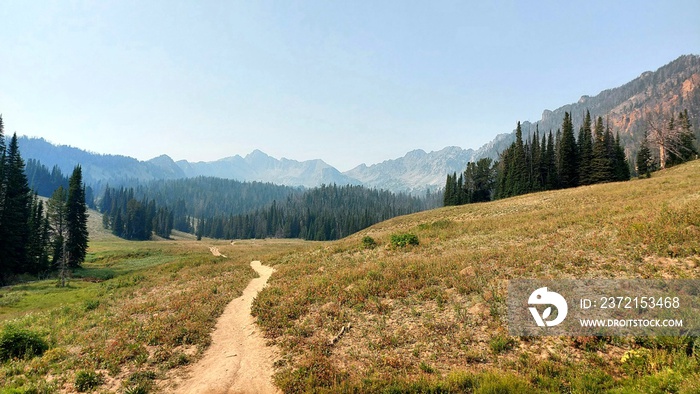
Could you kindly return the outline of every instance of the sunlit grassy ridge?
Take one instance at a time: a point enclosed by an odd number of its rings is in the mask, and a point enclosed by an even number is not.
[[[657,173],[653,178],[532,194],[495,202],[439,209],[389,220],[342,240],[274,261],[277,271],[254,305],[254,311],[268,336],[285,350],[276,381],[286,391],[328,390],[403,391],[435,390],[488,392],[500,387],[516,392],[527,390],[551,392],[651,391],[696,392],[700,389],[699,345],[694,338],[512,338],[507,335],[505,299],[508,278],[700,278],[700,160]],[[402,248],[390,247],[391,234],[416,233],[421,245]],[[380,246],[365,249],[362,238],[372,236]],[[331,343],[345,325],[346,330],[336,343]]]
[[[168,378],[167,371],[195,360],[210,342],[210,331],[227,303],[238,296],[255,274],[249,265],[251,260],[264,260],[275,254],[296,250],[301,243],[297,241],[244,241],[233,245],[224,242],[194,241],[129,242],[101,236],[102,241],[92,242],[83,269],[76,271],[67,288],[57,288],[55,279],[23,284],[0,289],[0,329],[9,325],[36,332],[49,343],[50,349],[42,356],[27,360],[14,360],[0,364],[0,392],[75,392],[81,377],[99,374],[103,383],[96,388],[107,392],[122,392],[126,389],[140,387],[153,391],[157,380]],[[214,257],[208,248],[215,244],[228,258]]]

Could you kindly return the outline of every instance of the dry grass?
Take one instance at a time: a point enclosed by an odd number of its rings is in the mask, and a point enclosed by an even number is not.
[[[221,241],[188,241],[130,242],[101,236],[101,241],[91,242],[84,269],[75,272],[68,288],[62,289],[55,287],[55,281],[41,281],[0,290],[3,299],[9,294],[19,294],[17,301],[0,308],[0,326],[20,326],[38,333],[50,343],[51,349],[41,357],[28,360],[14,360],[0,365],[0,392],[75,392],[77,372],[102,374],[104,383],[98,389],[109,392],[121,391],[136,384],[153,390],[156,380],[166,378],[167,371],[197,359],[209,343],[211,329],[227,303],[238,296],[255,274],[249,265],[251,260],[266,260],[275,255],[296,250],[306,244],[299,241],[246,241],[233,244]],[[213,256],[208,248],[216,245],[228,258]]]
[[[289,255],[274,262],[278,271],[256,301],[254,310],[268,337],[285,349],[276,382],[286,391],[329,390],[385,391],[448,387],[452,374],[465,372],[477,388],[485,385],[494,369],[535,390],[592,392],[617,388],[643,391],[646,380],[664,379],[675,382],[678,374],[663,372],[668,368],[685,376],[700,377],[697,356],[686,357],[687,340],[664,347],[654,360],[654,368],[640,375],[623,368],[622,355],[639,346],[632,337],[599,343],[591,338],[509,338],[506,334],[504,302],[508,278],[700,278],[700,160],[661,172],[649,179],[533,194],[490,203],[444,208],[388,220],[340,241],[325,244],[309,252]],[[404,248],[389,247],[392,233],[412,233],[418,235],[421,245]],[[376,249],[364,248],[362,239],[369,235],[380,245]],[[328,342],[346,325],[352,326],[336,344]],[[680,382],[678,390],[696,387]]]

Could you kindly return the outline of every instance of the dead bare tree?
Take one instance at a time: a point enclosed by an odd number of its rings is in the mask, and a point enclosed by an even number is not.
[[[673,113],[667,114],[660,108],[646,111],[646,119],[648,140],[659,148],[659,163],[662,170],[666,167],[667,156],[669,152],[681,157],[682,136],[683,130],[675,124]]]

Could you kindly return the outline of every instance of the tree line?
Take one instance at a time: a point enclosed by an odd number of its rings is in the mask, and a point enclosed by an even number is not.
[[[609,125],[604,125],[602,117],[598,117],[594,123],[588,110],[576,136],[571,115],[566,111],[561,127],[555,134],[551,133],[540,135],[539,128],[527,140],[523,140],[520,122],[517,123],[515,141],[501,153],[500,160],[495,162],[487,158],[468,163],[464,173],[447,174],[443,202],[445,206],[456,205],[505,198],[532,192],[627,180],[631,178],[631,166],[620,143],[619,134],[613,135]],[[666,122],[655,121],[652,138],[645,138],[637,156],[637,173],[643,174],[656,167],[649,147],[650,140],[660,147],[660,157],[665,166],[687,161],[697,155],[691,124],[686,110],[679,115],[677,123],[672,115]]]
[[[277,200],[282,200],[294,193],[301,193],[300,189],[260,182],[246,182],[210,177],[197,177],[188,179],[166,180],[159,180],[130,187],[113,188],[107,185],[99,203],[100,212],[103,213],[103,226],[119,237],[132,240],[149,240],[153,233],[164,238],[169,238],[173,230],[194,234],[202,218],[213,218],[254,211],[268,205]]]
[[[85,258],[88,240],[87,221],[87,208],[85,202],[85,188],[82,182],[82,169],[77,165],[68,181],[67,189],[59,185],[46,205],[40,200],[36,192],[30,188],[23,160],[20,153],[16,133],[6,145],[3,120],[0,114],[0,283],[7,283],[17,274],[45,275],[57,270],[64,275],[68,269],[80,266]]]
[[[415,212],[429,208],[425,199],[357,186],[324,185],[306,190],[257,182],[241,182],[212,178],[199,178],[187,180],[161,181],[152,184],[156,187],[118,188],[107,188],[101,200],[100,206],[103,213],[103,225],[119,237],[132,240],[150,240],[153,233],[167,239],[173,229],[194,234],[198,236],[222,239],[279,238],[300,238],[312,240],[328,240],[341,238],[383,220],[396,216]],[[197,190],[194,196],[186,195]]]
[[[427,209],[426,202],[420,198],[404,194],[395,194],[391,192],[350,185],[340,186],[333,184],[310,189],[300,194],[291,195],[281,202],[274,201],[268,207],[244,214],[220,216],[203,219],[197,229],[197,235],[225,239],[241,239],[273,237],[278,238],[300,238],[310,240],[332,240],[344,237],[381,221],[394,217]]]

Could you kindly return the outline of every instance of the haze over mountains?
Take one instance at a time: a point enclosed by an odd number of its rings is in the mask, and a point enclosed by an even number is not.
[[[256,149],[244,157],[238,155],[209,162],[175,161],[165,154],[147,161],[141,161],[125,156],[95,154],[71,147],[54,145],[42,139],[21,137],[20,146],[24,159],[39,159],[46,166],[58,165],[64,173],[69,173],[76,164],[82,164],[85,182],[92,185],[117,184],[132,181],[144,181],[202,176],[210,176],[243,181],[259,181],[285,185],[312,187],[323,184],[360,185],[394,191],[420,194],[443,187],[446,174],[463,171],[467,162],[484,157],[496,158],[514,140],[514,132],[497,135],[493,140],[476,150],[453,146],[429,153],[419,149],[409,152],[405,156],[370,165],[361,164],[344,173],[321,160],[298,161],[284,158],[278,160]],[[628,157],[633,157],[643,136],[645,125],[644,115],[646,111],[659,109],[674,113],[687,109],[696,128],[700,114],[700,56],[684,55],[653,72],[646,72],[625,85],[604,91],[594,96],[582,96],[578,102],[565,105],[552,111],[544,110],[541,120],[533,123],[526,121],[522,125],[524,136],[538,128],[542,132],[555,131],[560,127],[565,111],[572,114],[575,127],[580,125],[587,109],[594,116],[601,116],[608,120],[614,132],[618,132]]]

